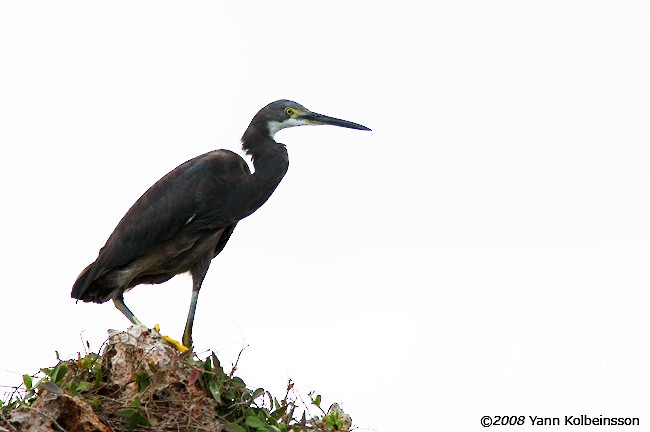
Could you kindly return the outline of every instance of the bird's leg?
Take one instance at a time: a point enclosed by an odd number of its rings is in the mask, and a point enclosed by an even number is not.
[[[199,260],[191,270],[193,282],[193,287],[191,301],[186,324],[183,336],[183,345],[190,348],[192,345],[192,332],[193,324],[199,292],[208,269],[212,258],[212,253]]]
[[[191,301],[186,324],[183,336],[183,344],[188,347],[192,345],[192,334],[193,324],[200,287],[200,283],[198,286],[196,285],[193,286]]]
[[[134,325],[138,325],[142,324],[134,315],[130,310],[125,304],[122,295],[119,296],[112,299],[115,307],[127,317]]]
[[[140,325],[143,324],[139,321],[125,304],[122,295],[113,299],[113,302],[116,308],[122,312],[134,325]],[[168,342],[176,347],[179,351],[183,352],[187,350],[188,348],[182,345],[177,341],[173,339],[168,336],[162,336],[162,339]],[[154,327],[154,330],[159,333],[159,326],[157,323]]]

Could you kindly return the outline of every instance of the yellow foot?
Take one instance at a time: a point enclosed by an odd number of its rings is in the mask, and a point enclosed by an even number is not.
[[[185,352],[186,351],[190,348],[183,345],[178,341],[168,336],[164,335],[163,334],[162,339],[174,346],[181,352]],[[159,324],[154,325],[154,330],[159,333],[160,333],[160,328]]]

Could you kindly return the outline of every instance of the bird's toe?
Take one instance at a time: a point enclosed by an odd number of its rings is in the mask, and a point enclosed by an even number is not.
[[[180,352],[184,352],[189,350],[189,347],[187,347],[178,341],[168,336],[165,335],[161,337],[164,340],[177,348]]]
[[[167,342],[175,347],[181,352],[185,352],[189,350],[189,347],[188,347],[184,345],[180,342],[166,335],[161,335],[163,340]],[[155,324],[153,329],[158,333],[160,333],[160,326],[159,324]]]

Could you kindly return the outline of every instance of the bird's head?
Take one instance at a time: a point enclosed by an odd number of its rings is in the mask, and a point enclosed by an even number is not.
[[[253,119],[250,127],[260,128],[265,127],[269,137],[273,139],[275,134],[281,130],[290,127],[306,125],[331,125],[361,130],[371,130],[368,128],[356,123],[316,113],[295,102],[287,100],[279,100],[269,104],[260,110]]]

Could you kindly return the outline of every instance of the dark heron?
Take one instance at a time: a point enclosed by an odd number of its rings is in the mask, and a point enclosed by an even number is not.
[[[141,324],[124,302],[123,293],[140,284],[160,284],[179,274],[190,271],[193,282],[192,297],[182,341],[185,347],[191,347],[193,322],[199,291],[212,259],[222,251],[239,221],[250,215],[266,202],[287,172],[289,162],[286,147],[274,141],[274,136],[280,129],[304,125],[331,125],[362,130],[371,130],[359,124],[311,112],[300,104],[286,100],[279,100],[266,106],[255,115],[241,140],[243,149],[252,159],[254,170],[252,174],[246,161],[240,156],[228,150],[212,151],[185,162],[160,179],[141,196],[124,216],[99,252],[97,259],[80,273],[73,287],[71,297],[86,302],[102,303],[112,300],[115,306],[134,324]]]

